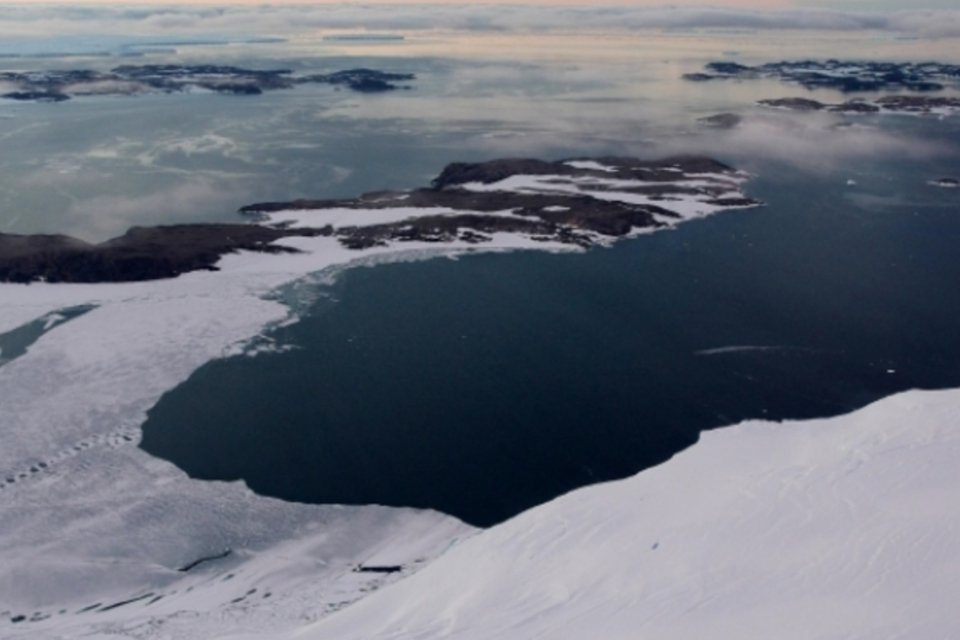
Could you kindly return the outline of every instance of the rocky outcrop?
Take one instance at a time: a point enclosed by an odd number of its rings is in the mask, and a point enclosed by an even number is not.
[[[248,224],[198,224],[132,228],[124,235],[100,244],[92,244],[64,235],[24,235],[0,234],[0,281],[15,282],[45,281],[50,282],[102,282],[135,281],[174,277],[183,273],[196,270],[216,270],[216,264],[223,255],[240,250],[247,250],[277,253],[291,250],[270,243],[280,238],[292,235],[317,235],[330,231],[321,229],[297,230],[284,230]]]

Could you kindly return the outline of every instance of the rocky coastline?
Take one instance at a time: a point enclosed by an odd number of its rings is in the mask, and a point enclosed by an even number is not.
[[[277,241],[293,237],[331,237],[350,251],[414,242],[457,245],[480,245],[490,242],[494,234],[515,234],[536,242],[550,242],[586,248],[643,231],[671,226],[684,220],[724,209],[751,207],[761,204],[739,191],[748,176],[717,160],[699,156],[684,156],[651,161],[632,158],[602,158],[549,162],[532,159],[510,159],[448,165],[429,187],[406,191],[368,193],[353,199],[264,202],[240,208],[249,221],[232,224],[195,224],[132,228],[125,235],[94,245],[65,235],[17,235],[0,233],[0,282],[116,282],[171,278],[190,271],[214,269],[222,256],[240,251],[279,253],[298,251]],[[332,212],[345,215],[349,222],[333,224],[324,217]]]

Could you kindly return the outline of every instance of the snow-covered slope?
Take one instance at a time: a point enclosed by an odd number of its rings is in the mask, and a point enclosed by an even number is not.
[[[418,510],[289,504],[255,495],[240,483],[199,482],[139,449],[140,427],[155,402],[208,361],[230,355],[254,355],[273,347],[263,329],[297,319],[288,305],[312,274],[323,277],[354,264],[473,252],[523,249],[577,251],[577,244],[493,227],[482,240],[451,233],[444,243],[408,238],[349,249],[335,237],[321,234],[282,238],[276,242],[298,251],[275,254],[240,252],[221,257],[217,272],[193,271],[167,280],[93,284],[0,284],[0,383],[0,638],[56,638],[103,632],[119,637],[207,638],[244,629],[255,632],[288,628],[328,615],[402,575],[352,572],[357,564],[403,565],[403,576],[414,572],[473,529],[451,517]],[[472,212],[433,207],[409,209],[402,193],[394,207],[277,211],[262,216],[261,225],[291,225],[301,220],[333,227],[411,220],[422,215],[458,217]],[[664,200],[661,211],[678,210],[670,225],[685,220],[689,185],[657,184],[669,194],[679,188],[687,196]],[[707,199],[737,188],[746,177],[731,170],[702,188]],[[740,199],[694,211],[697,216],[756,203]],[[487,211],[488,216],[513,216],[511,211]]]
[[[662,465],[629,479],[577,490],[463,542],[421,572],[295,634],[306,640],[536,639],[778,639],[946,639],[960,637],[956,600],[960,581],[960,390],[943,392],[909,392],[883,400],[853,414],[837,418],[789,423],[749,422],[704,434],[699,443]]]
[[[136,447],[146,410],[210,359],[272,348],[262,329],[295,319],[287,304],[307,275],[356,263],[478,251],[525,249],[571,251],[577,246],[494,231],[481,246],[456,238],[440,247],[426,240],[390,243],[353,251],[331,236],[285,238],[300,254],[237,253],[222,258],[218,272],[196,271],[165,281],[99,285],[0,284],[0,333],[40,334],[27,346],[17,343],[0,365],[0,639],[13,638],[279,638],[297,634],[309,638],[668,638],[953,637],[950,605],[959,585],[958,518],[960,392],[899,395],[846,418],[782,425],[751,423],[706,434],[702,442],[669,462],[634,478],[578,491],[480,534],[452,518],[417,510],[289,504],[255,495],[240,483],[198,482]],[[293,222],[300,216],[346,215],[341,211],[279,211],[266,220]],[[357,565],[404,565],[403,575],[353,572]],[[685,208],[675,199],[679,222],[714,209]],[[352,210],[357,216],[407,216],[406,211]]]
[[[295,321],[300,296],[312,296],[310,283],[354,265],[483,251],[536,250],[577,251],[578,246],[494,231],[482,246],[455,239],[443,244],[412,241],[350,250],[333,237],[289,237],[277,242],[299,252],[278,254],[239,252],[221,258],[216,272],[195,271],[167,280],[103,284],[0,283],[0,334],[39,334],[0,358],[0,638],[72,638],[100,632],[118,637],[203,639],[239,630],[287,629],[330,613],[403,576],[352,572],[357,564],[403,565],[405,575],[417,570],[472,528],[453,518],[420,510],[290,504],[255,495],[242,484],[193,481],[176,467],[139,450],[140,428],[150,407],[207,361],[231,355],[254,355],[273,347],[262,331],[272,325]],[[409,210],[368,211],[350,210],[358,221],[374,216],[408,217]],[[266,224],[282,222],[280,213],[264,218]]]
[[[359,563],[403,564],[411,572],[472,529],[449,516],[411,509],[301,505],[256,496],[241,483],[195,482],[170,463],[151,457],[136,446],[146,412],[160,397],[209,360],[266,346],[256,337],[267,325],[291,320],[291,310],[277,299],[278,288],[319,270],[354,260],[399,259],[387,249],[351,253],[331,238],[296,239],[304,253],[284,255],[238,254],[222,259],[220,272],[194,272],[175,279],[141,283],[84,285],[0,284],[0,333],[41,320],[48,329],[26,351],[0,367],[0,638],[72,638],[100,632],[119,638],[206,638],[235,629],[266,631],[323,616],[398,576],[352,573]],[[83,305],[93,309],[61,322],[56,310]]]

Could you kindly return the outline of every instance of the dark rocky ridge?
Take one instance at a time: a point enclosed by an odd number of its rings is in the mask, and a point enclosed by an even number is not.
[[[936,62],[904,63],[865,61],[844,61],[831,59],[824,61],[813,60],[795,61],[783,61],[754,66],[748,66],[730,62],[713,62],[706,64],[704,72],[684,74],[685,79],[699,82],[728,79],[776,78],[784,81],[797,83],[809,89],[826,88],[838,89],[844,92],[858,92],[903,89],[914,91],[939,91],[945,87],[944,82],[955,84],[960,81],[960,66]]]
[[[226,94],[239,95],[257,95],[266,91],[291,88],[301,84],[327,84],[365,93],[391,91],[400,88],[396,83],[415,80],[414,74],[393,73],[363,68],[344,70],[331,73],[296,76],[288,69],[254,70],[231,66],[211,65],[123,65],[106,72],[90,70],[62,70],[27,72],[0,71],[0,81],[15,85],[17,89],[0,97],[23,101],[56,102],[67,100],[72,96],[93,93],[101,95],[128,95],[147,92],[181,92],[195,87]]]
[[[346,248],[359,249],[413,241],[443,243],[458,241],[473,244],[490,242],[492,233],[518,233],[534,239],[590,247],[601,238],[620,238],[638,229],[663,227],[683,218],[670,205],[681,198],[718,208],[749,207],[760,203],[740,195],[738,186],[743,176],[727,165],[707,157],[682,156],[652,162],[629,158],[602,158],[598,160],[546,162],[532,159],[505,159],[476,164],[456,163],[447,166],[430,187],[400,192],[372,192],[353,199],[270,202],[244,206],[240,213],[253,215],[257,221],[244,224],[200,224],[133,228],[120,237],[95,245],[63,235],[0,235],[0,281],[96,282],[133,281],[173,277],[193,270],[214,270],[221,256],[235,251],[288,252],[295,250],[271,243],[290,236],[335,236]],[[319,211],[333,208],[357,209],[357,224],[335,228],[322,224],[297,226],[273,221],[269,214],[287,210]],[[363,225],[363,210],[444,208],[453,212],[401,217],[394,222]],[[541,176],[540,188],[513,190],[477,190],[475,185],[489,185],[516,176],[526,179]]]
[[[331,231],[322,229],[284,230],[248,224],[197,224],[131,228],[126,234],[99,244],[90,244],[72,237],[60,235],[26,235],[0,234],[0,281],[15,282],[110,282],[147,280],[173,277],[193,270],[215,270],[217,261],[225,254],[240,250],[282,252],[291,250],[269,243],[286,236],[322,235]]]

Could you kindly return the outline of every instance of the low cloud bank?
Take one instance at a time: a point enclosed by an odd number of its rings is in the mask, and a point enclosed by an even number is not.
[[[754,159],[757,171],[765,162],[774,161],[784,163],[806,172],[828,174],[847,170],[863,161],[872,161],[881,157],[923,160],[957,153],[949,145],[926,140],[876,127],[860,125],[845,126],[842,119],[830,115],[792,114],[771,114],[766,116],[748,115],[743,124],[729,131],[708,131],[696,136],[670,138],[661,144],[660,149],[667,153],[705,152],[722,157],[734,156]]]
[[[543,31],[569,29],[677,29],[820,30],[843,31],[876,30],[917,37],[960,37],[960,10],[907,10],[884,12],[865,12],[813,9],[761,10],[702,7],[554,7],[474,5],[356,5],[339,4],[305,6],[185,7],[19,6],[7,8],[0,19],[0,35],[15,37],[48,37],[54,34],[79,35],[94,33],[117,32],[139,36],[161,36],[199,34],[249,34],[285,36],[325,29],[417,30],[424,29],[451,29],[475,31]]]

